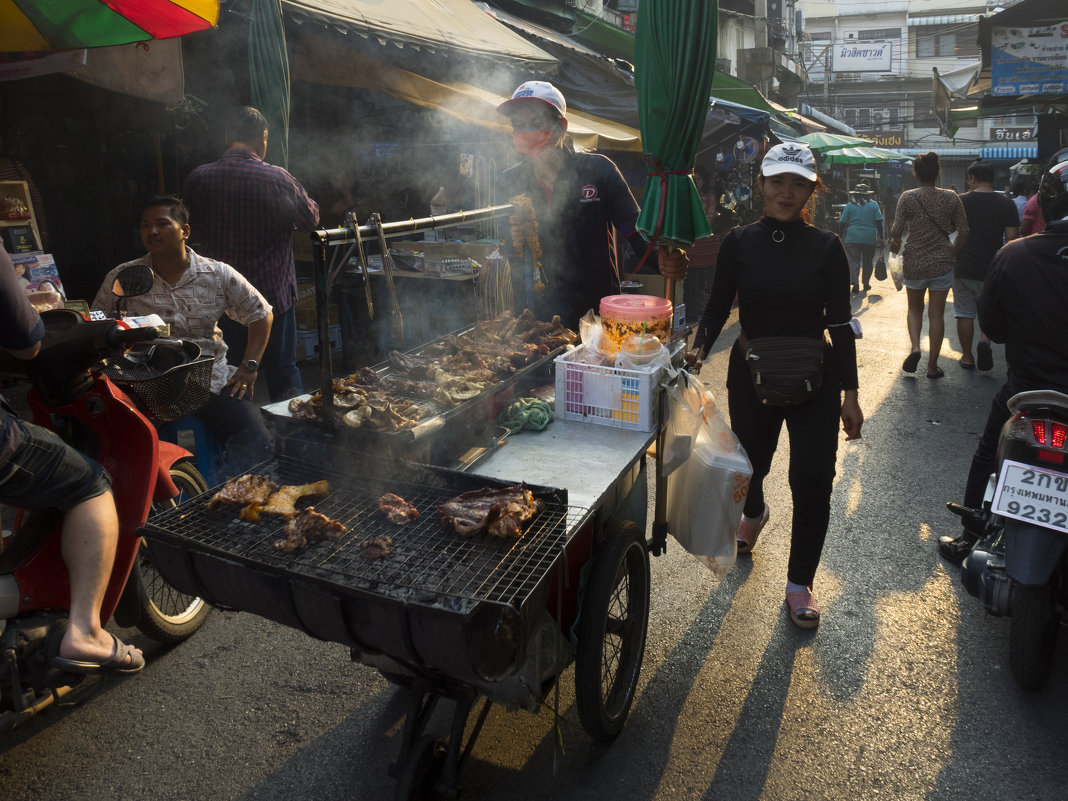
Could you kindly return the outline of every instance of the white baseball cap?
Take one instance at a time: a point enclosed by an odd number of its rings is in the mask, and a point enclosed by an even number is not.
[[[815,167],[815,161],[811,150],[806,144],[789,142],[773,146],[763,159],[761,167],[761,174],[766,177],[787,173],[791,173],[799,175],[810,181],[816,181],[818,177]]]
[[[513,93],[511,99],[499,105],[496,110],[503,115],[509,115],[513,106],[517,101],[534,100],[541,101],[549,105],[563,117],[566,113],[566,104],[563,94],[554,86],[550,83],[542,81],[529,81],[520,85]]]

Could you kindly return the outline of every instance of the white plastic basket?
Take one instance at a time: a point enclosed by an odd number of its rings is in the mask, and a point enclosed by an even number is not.
[[[586,422],[639,431],[651,431],[657,423],[655,404],[662,367],[651,367],[646,370],[629,369],[581,363],[586,346],[580,346],[556,358],[556,389],[555,418]]]

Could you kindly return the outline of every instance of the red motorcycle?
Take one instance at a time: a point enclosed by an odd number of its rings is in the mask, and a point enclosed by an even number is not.
[[[43,312],[46,333],[38,356],[31,361],[4,360],[0,372],[29,379],[33,386],[27,397],[36,424],[55,430],[64,440],[103,466],[111,476],[120,529],[116,557],[101,610],[101,624],[106,625],[113,617],[120,626],[134,626],[158,642],[175,643],[190,637],[204,622],[211,609],[202,599],[177,592],[158,575],[136,529],[154,512],[208,489],[188,450],[159,440],[154,425],[141,410],[145,405],[182,403],[182,386],[205,383],[193,372],[210,368],[210,360],[192,358],[195,345],[173,341],[150,346],[132,359],[126,352],[129,345],[158,337],[153,328],[125,329],[113,320],[90,321],[71,309]],[[60,551],[61,513],[55,510],[19,510],[0,554],[0,731],[11,730],[83,684],[87,678],[56,670],[51,664],[65,631],[69,598],[68,573]],[[140,398],[136,404],[119,384]]]

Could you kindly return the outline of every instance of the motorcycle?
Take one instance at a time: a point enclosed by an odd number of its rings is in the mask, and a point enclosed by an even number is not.
[[[979,599],[993,616],[1010,615],[1009,663],[1013,677],[1022,688],[1036,691],[1046,684],[1052,668],[1062,611],[1068,596],[1068,466],[1066,462],[1068,424],[1068,395],[1047,389],[1017,393],[1006,403],[1012,415],[1002,428],[997,449],[997,471],[989,478],[981,510],[950,503],[948,508],[964,520],[965,527],[982,535],[961,565],[961,579],[968,592]]]
[[[117,363],[145,367],[146,352],[132,362],[125,352],[130,345],[156,339],[160,333],[154,328],[124,328],[114,320],[89,320],[73,310],[51,310],[40,314],[47,330],[37,358],[27,361],[5,359],[0,369],[6,375],[29,379],[32,387],[26,397],[35,423],[53,430],[79,451],[103,465],[110,475],[120,527],[116,556],[101,609],[101,624],[106,625],[112,618],[123,627],[136,626],[144,635],[163,643],[177,643],[189,637],[203,625],[211,607],[202,599],[177,592],[156,573],[148,552],[136,531],[149,515],[208,489],[189,451],[158,439],[156,428],[131,397],[112,380]],[[66,629],[70,586],[60,547],[61,511],[18,509],[11,532],[0,550],[0,732],[11,730],[63,698],[69,700],[92,686],[94,677],[63,672],[51,665]],[[132,272],[115,291],[129,295],[148,290]],[[191,343],[172,342],[152,345],[171,364],[175,354]]]

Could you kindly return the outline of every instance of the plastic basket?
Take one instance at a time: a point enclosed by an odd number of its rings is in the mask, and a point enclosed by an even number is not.
[[[185,343],[188,355],[192,356],[193,360],[162,371],[146,364],[134,364],[127,362],[109,364],[104,372],[113,382],[129,395],[146,415],[159,421],[174,421],[186,416],[195,414],[205,407],[211,398],[211,381],[214,359],[209,356],[199,356],[200,348],[193,343]]]
[[[584,344],[556,358],[556,391],[555,418],[580,421],[639,431],[651,431],[658,421],[655,409],[656,393],[662,368],[653,366],[646,370],[628,369],[581,363],[586,348]]]

